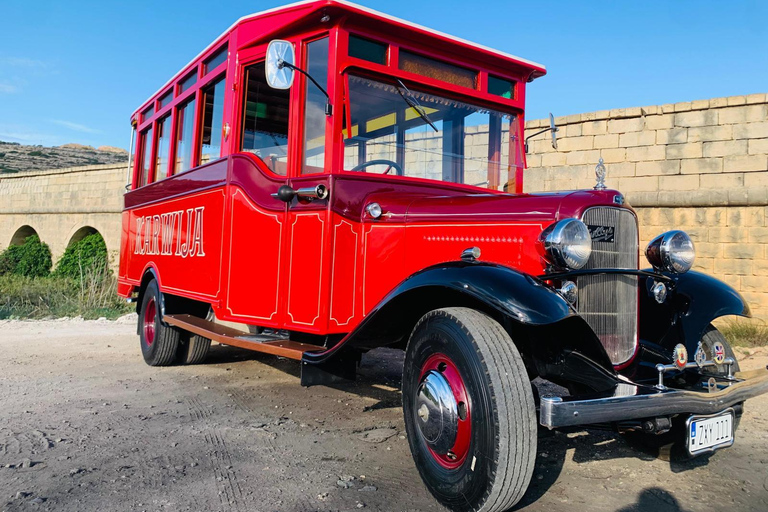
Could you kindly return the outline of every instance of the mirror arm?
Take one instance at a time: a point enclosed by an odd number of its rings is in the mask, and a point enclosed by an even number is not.
[[[327,99],[325,114],[328,116],[332,115],[332,106],[330,102],[330,97],[326,90],[307,72],[300,68],[281,59],[278,62],[278,68],[286,67],[302,74],[308,78],[326,97]]]
[[[526,137],[524,141],[524,149],[525,153],[528,153],[529,146],[528,141],[531,138],[541,134],[544,133],[551,131],[557,132],[560,129],[557,127],[548,127],[546,128],[541,130],[537,132]]]

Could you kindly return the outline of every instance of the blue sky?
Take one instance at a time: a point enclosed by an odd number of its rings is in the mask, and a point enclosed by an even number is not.
[[[549,1],[360,0],[363,5],[547,65],[548,75],[529,85],[527,118],[544,117],[550,110],[558,116],[604,109],[648,105],[768,91],[768,3],[760,0],[732,1]],[[2,8],[2,29],[0,33],[0,140],[49,145],[71,142],[128,147],[130,112],[240,16],[287,3],[273,0],[181,1],[98,1],[4,0]]]

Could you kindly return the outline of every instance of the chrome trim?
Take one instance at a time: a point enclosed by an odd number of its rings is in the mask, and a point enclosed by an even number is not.
[[[592,253],[587,263],[581,271],[594,273],[579,276],[575,281],[579,291],[577,310],[601,341],[613,365],[621,365],[630,360],[636,352],[638,341],[638,267],[639,260],[638,249],[639,242],[637,217],[632,210],[613,206],[595,206],[587,209],[581,214],[581,221],[588,226],[604,226],[614,228],[612,241],[592,239]],[[595,272],[598,269],[615,269],[611,272]]]
[[[458,430],[458,404],[449,383],[441,373],[435,370],[430,370],[423,379],[419,387],[414,408],[416,415],[415,421],[424,440],[435,452],[445,455],[455,443]]]
[[[726,383],[725,389],[713,393],[685,390],[657,390],[647,387],[621,382],[613,396],[581,400],[564,400],[560,397],[541,397],[540,424],[545,427],[552,428],[666,416],[677,414],[713,414],[751,398],[768,392],[768,368],[746,372],[739,372],[734,375],[740,382]],[[626,387],[632,387],[634,394],[628,393]]]
[[[708,453],[711,453],[719,449],[729,447],[733,445],[735,441],[735,412],[732,408],[728,408],[717,413],[702,415],[693,415],[688,418],[686,422],[686,429],[685,440],[686,452],[691,456],[696,456]],[[692,453],[690,449],[690,426],[693,421],[707,419],[723,415],[726,414],[731,414],[731,439],[728,443],[723,443]]]
[[[731,381],[736,380],[732,370],[736,362],[734,359],[729,357],[719,364],[712,360],[687,362],[684,367],[679,367],[674,364],[668,365],[658,364],[654,367],[659,373],[658,378],[658,382],[655,388],[661,390],[669,389],[663,384],[664,373],[672,371],[679,371],[687,369],[702,369],[708,367],[716,367],[722,364],[727,366],[727,375],[721,378]]]
[[[296,195],[304,199],[310,200],[319,199],[326,199],[328,196],[328,190],[326,186],[322,184],[319,184],[313,187],[306,187],[300,188],[296,191]]]
[[[465,261],[474,261],[479,259],[481,255],[481,251],[479,247],[471,247],[462,251],[460,258]]]

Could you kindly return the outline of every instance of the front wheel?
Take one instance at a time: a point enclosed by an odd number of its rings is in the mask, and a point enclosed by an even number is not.
[[[481,312],[466,308],[447,308],[432,311],[419,320],[408,342],[403,377],[403,403],[406,429],[412,455],[424,483],[437,500],[452,510],[473,511],[503,511],[511,507],[523,497],[533,473],[537,443],[537,430],[534,400],[524,363],[511,338],[498,322]]]

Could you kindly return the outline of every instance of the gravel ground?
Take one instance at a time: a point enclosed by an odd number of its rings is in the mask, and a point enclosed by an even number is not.
[[[403,353],[379,349],[364,357],[360,381],[335,387],[300,388],[297,363],[223,346],[214,346],[208,364],[191,367],[149,368],[141,357],[133,323],[67,320],[34,322],[0,321],[0,510],[125,511],[233,511],[442,510],[424,489],[409,454],[400,407],[399,378]],[[768,396],[749,401],[733,448],[682,463],[632,448],[620,435],[601,432],[541,432],[537,466],[531,487],[519,508],[534,511],[651,511],[768,510]],[[760,349],[740,356],[744,370],[768,364],[768,350]]]

